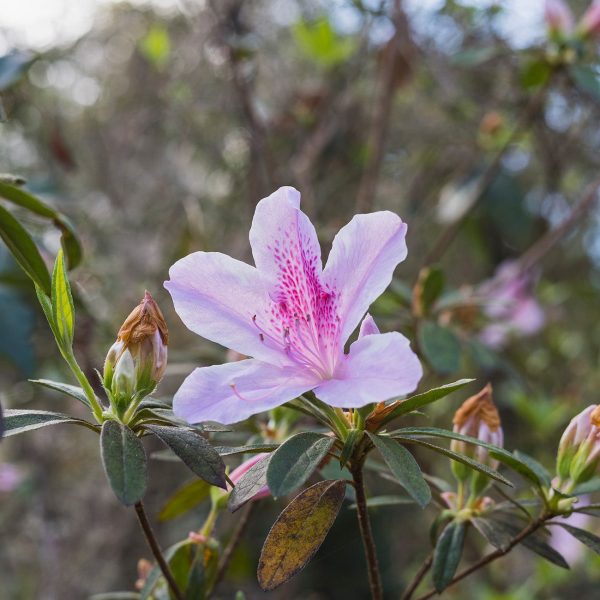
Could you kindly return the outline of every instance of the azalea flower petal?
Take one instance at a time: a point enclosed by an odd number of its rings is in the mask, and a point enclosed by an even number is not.
[[[246,355],[277,364],[282,364],[286,357],[279,351],[264,343],[252,317],[260,312],[268,301],[267,291],[261,276],[255,268],[221,253],[195,252],[176,262],[169,271],[170,279],[164,285],[173,298],[176,312],[189,329],[207,339]]]
[[[293,399],[314,387],[317,381],[307,379],[306,375],[298,370],[288,367],[278,367],[259,361],[250,359],[233,363],[197,368],[187,377],[174,397],[173,406],[175,415],[192,423],[210,420],[225,424],[235,423],[244,420],[254,414],[273,408]]]
[[[422,376],[422,367],[415,353],[411,350],[408,339],[396,331],[390,333],[366,335],[352,344],[335,378],[319,385],[314,391],[318,398],[330,405],[344,408],[359,407],[372,402],[381,402],[397,396],[408,394],[416,388]]]
[[[300,193],[292,187],[281,187],[269,196],[263,199],[257,204],[249,236],[255,263],[258,270],[274,284],[281,282],[286,267],[299,268],[292,274],[304,277],[314,270],[316,276],[320,278],[322,268],[320,247],[315,229],[309,219],[300,209]]]
[[[380,331],[372,316],[368,313],[367,313],[361,323],[359,330],[359,339],[367,335],[379,334]]]
[[[370,305],[390,284],[395,266],[406,258],[407,250],[405,239],[407,227],[397,215],[387,210],[376,213],[357,215],[335,236],[330,254],[323,275],[324,284],[338,294],[338,314],[342,322],[341,341],[345,342],[358,324]]]

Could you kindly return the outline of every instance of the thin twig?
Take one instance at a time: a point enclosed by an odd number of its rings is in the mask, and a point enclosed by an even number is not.
[[[255,506],[255,502],[250,502],[240,519],[227,545],[219,562],[215,579],[210,590],[207,594],[207,599],[215,591],[222,580],[226,572],[233,555],[239,544],[244,534],[251,519],[251,515]]]
[[[433,562],[433,550],[423,563],[402,595],[400,600],[410,600],[413,594],[416,590],[431,567]]]
[[[365,492],[363,474],[363,462],[357,464],[353,464],[351,468],[356,494],[357,515],[365,553],[366,557],[372,600],[382,600],[382,586],[375,546],[367,506]]]
[[[164,557],[146,514],[143,504],[140,500],[134,505],[138,519],[148,544],[156,560],[159,567],[173,594],[177,600],[185,600]]]
[[[443,255],[456,237],[463,225],[480,202],[500,171],[502,160],[508,150],[524,132],[529,129],[543,103],[547,89],[547,85],[531,97],[511,134],[478,180],[476,188],[473,192],[470,204],[461,217],[445,229],[435,245],[425,258],[425,265],[437,262]]]
[[[375,102],[367,151],[367,162],[361,180],[356,202],[356,212],[367,212],[372,209],[376,193],[389,127],[389,123],[394,95],[400,83],[410,80],[411,62],[414,54],[408,21],[401,5],[401,0],[395,0],[391,19],[395,27],[395,33],[384,49],[380,73],[379,92]],[[404,79],[400,81],[402,62],[404,66]]]
[[[593,206],[598,197],[598,190],[600,186],[600,178],[589,185],[587,187],[580,201],[572,210],[569,216],[557,227],[549,231],[528,249],[518,260],[518,264],[520,271],[525,271],[530,269],[536,264],[584,217]]]
[[[447,586],[448,587],[460,581],[468,576],[499,558],[504,556],[510,552],[513,548],[530,535],[536,532],[552,515],[543,514],[533,521],[511,540],[507,546],[490,553],[477,562],[454,577]],[[427,600],[438,594],[437,590],[433,590],[420,597],[416,600]]]

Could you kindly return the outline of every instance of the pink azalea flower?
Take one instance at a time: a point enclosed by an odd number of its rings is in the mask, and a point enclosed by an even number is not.
[[[233,423],[287,402],[310,390],[326,403],[338,407],[357,407],[409,393],[415,389],[422,375],[421,366],[407,339],[398,332],[364,335],[350,345],[348,354],[344,354],[344,346],[372,303],[390,283],[394,269],[406,256],[406,226],[396,214],[387,211],[355,216],[335,237],[327,265],[322,269],[321,252],[315,229],[308,218],[300,209],[300,193],[291,187],[283,187],[258,203],[250,232],[250,241],[256,268],[220,253],[196,252],[180,260],[172,266],[165,286],[172,295],[176,310],[186,325],[199,335],[252,358],[227,364],[198,368],[186,379],[174,398],[174,413],[190,422],[213,420],[224,423]]]
[[[267,457],[269,453],[259,453],[244,462],[231,472],[232,473],[228,476],[235,486],[245,473],[250,470],[250,468]],[[269,488],[265,484],[251,499],[251,501],[262,499],[271,495]],[[231,490],[230,486],[228,484],[228,490]]]
[[[23,473],[14,465],[8,463],[0,464],[0,493],[8,493],[14,491],[21,483],[23,479]]]
[[[600,0],[595,0],[588,8],[582,17],[578,25],[578,29],[583,36],[598,36],[600,33]]]
[[[503,346],[513,337],[525,337],[535,334],[542,328],[545,322],[545,316],[542,308],[532,293],[532,281],[530,276],[519,272],[515,263],[507,262],[500,265],[493,279],[480,285],[479,292],[487,301],[484,312],[491,322],[480,332],[480,338],[483,343],[492,348],[499,348]]]

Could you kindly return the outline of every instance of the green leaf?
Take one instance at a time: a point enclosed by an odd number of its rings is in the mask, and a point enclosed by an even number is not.
[[[440,536],[435,548],[432,569],[433,580],[436,591],[440,593],[446,588],[453,578],[461,558],[464,544],[466,529],[466,523],[463,521],[452,521],[445,527]]]
[[[29,380],[30,382],[64,394],[74,398],[91,408],[91,406],[82,388],[65,383],[52,381],[52,380],[41,379],[39,380]]]
[[[68,424],[76,424],[95,429],[94,425],[86,421],[60,413],[38,410],[5,409],[4,414],[4,436],[7,437],[34,430],[50,425],[54,425],[63,423]]]
[[[593,478],[575,487],[573,491],[573,495],[577,496],[594,493],[600,490],[600,477],[593,477]]]
[[[155,435],[177,455],[187,467],[199,477],[212,485],[226,489],[225,468],[223,461],[219,455],[206,439],[194,430],[180,427],[172,427],[157,425],[144,425],[146,429]]]
[[[331,527],[341,507],[345,495],[346,481],[338,480],[328,480],[319,482],[303,491],[295,497],[279,516],[268,534],[262,549],[257,573],[260,586],[264,591],[270,591],[287,581],[304,568],[320,547]]]
[[[579,541],[591,549],[597,554],[600,554],[600,537],[599,537],[592,533],[584,530],[580,528],[574,527],[565,523],[554,521],[549,524],[555,524],[560,526],[568,532]]]
[[[80,242],[75,232],[73,227],[65,216],[58,211],[49,206],[41,200],[27,191],[15,184],[8,181],[0,181],[0,197],[1,197],[42,217],[52,220],[53,224],[61,231],[61,242],[67,257],[69,269],[72,269],[80,263],[82,255],[82,250]]]
[[[588,95],[595,101],[600,101],[600,83],[596,71],[591,67],[584,65],[574,65],[569,67],[568,71],[576,87],[582,92]]]
[[[525,476],[536,483],[540,482],[538,471],[533,470],[530,462],[526,462],[520,459],[516,456],[508,451],[470,436],[464,435],[448,430],[431,427],[419,428],[413,427],[400,429],[387,433],[391,437],[401,436],[418,437],[423,436],[459,440],[467,442],[487,449],[490,456],[506,465]]]
[[[353,453],[357,443],[361,440],[364,434],[364,431],[357,429],[351,429],[348,434],[343,446],[339,461],[342,467],[346,465]]]
[[[508,549],[513,537],[504,527],[498,525],[494,520],[486,518],[475,518],[470,520],[471,522],[483,537],[494,547],[504,551]]]
[[[141,441],[129,427],[115,421],[105,421],[102,427],[101,436],[101,452],[104,469],[110,484],[117,498],[125,505],[133,505],[143,497],[147,487],[147,464],[145,451]]]
[[[4,414],[2,404],[0,401],[0,441],[3,437],[5,432],[5,430]]]
[[[139,596],[140,600],[148,600],[152,597],[152,593],[162,576],[160,568],[156,565],[147,577]],[[190,541],[186,539],[175,544],[167,548],[163,553],[166,560],[170,561],[179,549],[184,546],[189,545]]]
[[[74,308],[70,285],[66,275],[66,271],[62,247],[58,253],[55,263],[51,281],[52,288],[51,301],[53,314],[53,318],[59,337],[57,340],[62,347],[66,350],[71,350],[74,336]]]
[[[263,459],[256,463],[238,480],[229,497],[228,507],[232,513],[240,508],[247,502],[253,498],[267,483],[267,470],[272,456],[267,456]]]
[[[305,56],[319,65],[326,67],[332,67],[346,61],[356,49],[356,42],[352,38],[339,36],[332,27],[327,18],[322,18],[312,22],[301,20],[293,26],[292,31],[296,44]]]
[[[58,339],[58,334],[54,320],[52,306],[50,298],[36,283],[35,288],[37,297],[40,304],[55,338]]]
[[[431,501],[431,492],[427,483],[424,479],[418,464],[411,453],[398,442],[389,438],[382,437],[372,433],[368,433],[371,440],[396,478],[412,498],[423,508]]]
[[[24,271],[48,296],[51,292],[50,274],[35,244],[30,236],[22,226],[7,210],[0,206],[0,236],[7,246],[12,255]]]
[[[181,487],[173,493],[163,506],[158,516],[159,521],[168,521],[180,516],[199,505],[205,499],[210,495],[210,486],[205,481],[198,479],[194,479]]]
[[[263,443],[259,444],[251,444],[237,447],[223,446],[215,446],[214,448],[220,456],[230,456],[240,454],[251,454],[267,452],[271,452],[279,448],[280,444],[272,444]]]
[[[366,503],[368,508],[374,508],[414,504],[414,500],[405,496],[389,495],[378,496],[369,498]],[[354,504],[350,504],[349,509],[356,509],[358,505]]]
[[[169,32],[161,25],[155,24],[150,28],[140,45],[140,48],[144,56],[160,71],[166,66],[171,50],[171,46]]]
[[[545,58],[537,58],[526,63],[520,77],[521,85],[526,89],[538,88],[546,84],[550,76],[552,69]]]
[[[455,382],[451,383],[435,388],[429,390],[406,399],[399,404],[392,412],[391,411],[381,423],[384,424],[402,415],[410,413],[447,396],[457,390],[474,381],[474,379],[462,379]]]
[[[445,285],[445,278],[442,270],[436,266],[422,268],[420,273],[418,282],[415,288],[415,303],[419,310],[419,315],[428,315],[431,309],[442,293]]]
[[[267,484],[275,498],[289,494],[299,488],[311,475],[325,457],[334,443],[334,439],[314,432],[306,432],[295,435],[282,444],[272,455],[267,471]]]
[[[413,443],[430,449],[444,455],[453,460],[463,463],[471,468],[484,474],[511,487],[514,487],[510,481],[486,465],[459,453],[453,451],[419,439],[407,437],[398,437],[394,438],[406,443]]]
[[[541,534],[538,532],[524,538],[520,543],[528,549],[555,565],[565,569],[569,569],[569,565],[561,554],[548,545]],[[497,529],[505,528],[507,534],[513,538],[520,533],[522,529],[518,526],[508,522],[496,519],[492,519]]]
[[[513,468],[536,483],[546,486],[551,486],[551,476],[547,470],[537,460],[522,452],[517,450],[514,450],[513,455],[520,464],[525,466],[526,468],[522,470],[516,467]]]
[[[458,339],[454,333],[449,329],[430,321],[423,322],[418,331],[418,342],[423,354],[433,369],[440,374],[449,374],[458,370],[460,366],[461,354],[461,347]]]

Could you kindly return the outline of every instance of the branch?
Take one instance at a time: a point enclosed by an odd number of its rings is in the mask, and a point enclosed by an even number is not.
[[[532,522],[513,538],[506,547],[494,551],[485,556],[479,561],[470,567],[464,570],[453,578],[450,582],[447,587],[449,587],[465,578],[474,572],[486,566],[497,559],[506,555],[517,545],[527,537],[537,531],[552,515],[543,514]],[[416,600],[427,600],[438,594],[437,590],[432,590]]]
[[[235,551],[240,543],[250,521],[251,515],[255,506],[255,502],[250,502],[244,513],[240,519],[227,545],[219,562],[215,579],[206,597],[210,598],[211,594],[215,591],[225,574]]]
[[[357,515],[365,553],[366,557],[372,600],[382,600],[383,595],[381,579],[373,536],[369,519],[365,493],[363,474],[363,464],[361,460],[358,464],[352,464],[351,469],[356,495]]]
[[[176,599],[177,600],[185,600],[164,557],[147,516],[142,501],[135,503],[135,508],[138,519],[145,536],[148,544],[167,583]]]
[[[401,0],[395,0],[391,19],[395,27],[395,33],[383,50],[382,62],[380,71],[379,94],[375,102],[367,151],[367,161],[360,184],[356,202],[356,213],[371,211],[373,205],[380,173],[388,131],[393,98],[398,87],[410,79],[411,60],[414,53],[408,21],[401,5]]]
[[[572,210],[569,216],[557,227],[549,231],[536,242],[522,255],[518,261],[518,266],[521,271],[527,271],[544,258],[547,253],[566,235],[571,231],[588,212],[593,206],[598,197],[598,190],[600,186],[600,178],[587,186],[580,201]]]
[[[497,153],[477,182],[477,186],[473,193],[470,204],[461,217],[444,230],[434,247],[427,255],[425,259],[425,265],[437,262],[444,254],[456,237],[463,225],[479,204],[484,195],[499,173],[502,161],[507,151],[524,132],[528,130],[542,105],[547,89],[547,85],[531,97],[531,98],[520,117],[512,133]]]
[[[433,562],[433,550],[428,556],[419,569],[415,575],[413,579],[407,587],[402,595],[400,600],[410,600],[413,594],[416,590],[431,567]]]

